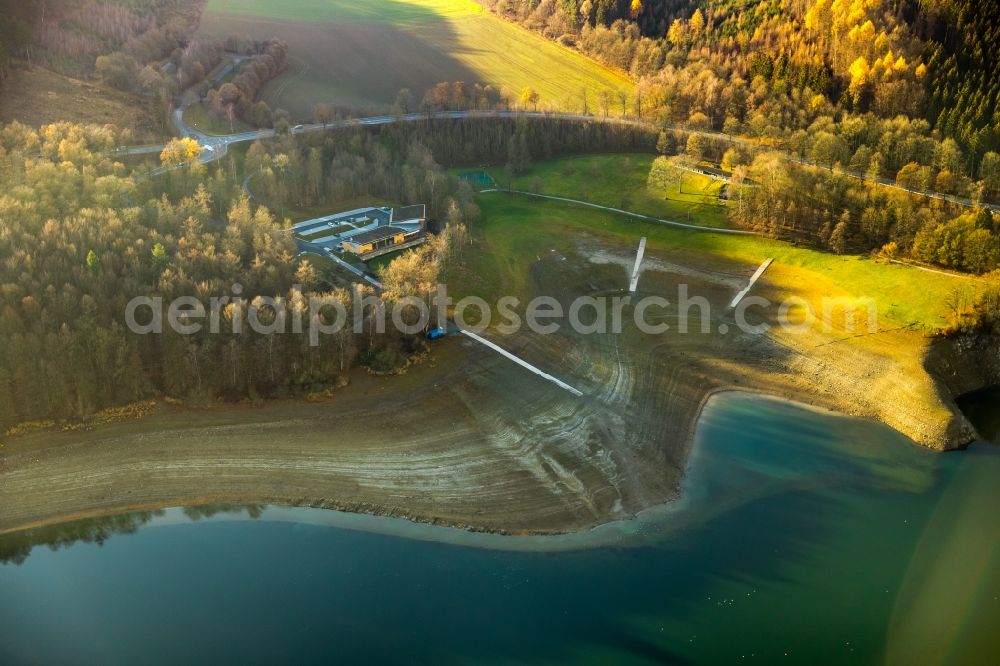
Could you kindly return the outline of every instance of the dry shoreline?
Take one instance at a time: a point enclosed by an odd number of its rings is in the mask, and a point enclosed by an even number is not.
[[[701,413],[712,396],[724,391],[744,391],[777,397],[839,413],[882,421],[919,443],[940,449],[960,447],[975,435],[950,398],[956,389],[987,380],[961,365],[969,350],[947,351],[910,331],[891,331],[871,339],[834,346],[819,336],[651,336],[628,330],[620,336],[520,335],[499,340],[509,349],[561,377],[573,379],[586,394],[580,400],[470,341],[452,339],[435,346],[432,358],[401,376],[385,378],[355,372],[352,383],[325,402],[290,401],[204,410],[165,407],[140,420],[116,423],[81,432],[33,433],[10,439],[0,449],[0,533],[129,511],[213,503],[312,506],[510,535],[561,535],[628,518],[677,498]],[[622,279],[620,266],[544,258],[531,269],[536,291],[561,297],[612,290]],[[677,275],[648,273],[642,283],[658,293],[672,293]],[[698,287],[712,302],[727,302],[730,290],[708,279]],[[779,268],[760,289],[772,298],[786,288]],[[753,267],[728,264],[700,268],[729,275],[752,271]],[[950,369],[967,380],[939,381]]]
[[[476,525],[442,521],[408,512],[398,507],[387,507],[362,503],[345,503],[332,499],[316,504],[268,504],[267,506],[289,509],[302,508],[320,509],[358,516],[404,520],[413,525],[448,528],[473,535],[477,534],[512,538],[511,542],[498,542],[478,543],[460,538],[440,539],[441,535],[425,534],[416,538],[489,548],[532,550],[557,550],[593,547],[612,544],[627,545],[613,529],[620,524],[641,520],[659,526],[658,535],[665,529],[682,529],[687,522],[671,521],[670,525],[662,525],[664,515],[670,515],[678,496],[667,498],[660,504],[644,508],[632,515],[572,530],[528,530],[484,529]],[[10,528],[0,529],[0,536],[81,521],[105,518],[129,513],[150,512],[192,507],[232,507],[260,505],[261,498],[235,498],[223,495],[204,495],[187,498],[183,506],[172,502],[146,503],[119,506],[114,512],[87,510],[56,516]],[[799,402],[792,399],[735,388],[722,388],[706,393],[691,429],[687,448],[689,452],[694,448],[697,427],[704,409],[717,397],[727,394],[746,394],[769,400],[778,401],[827,416],[853,418],[820,406]],[[347,529],[362,529],[382,534],[401,536],[397,531],[381,523],[372,528],[347,525]],[[582,538],[568,542],[540,542],[523,538],[528,537],[558,537],[573,536]],[[224,406],[213,408],[218,411],[228,409]],[[610,533],[589,538],[603,531]],[[338,526],[339,521],[335,519],[330,522]],[[402,535],[414,537],[412,532]]]

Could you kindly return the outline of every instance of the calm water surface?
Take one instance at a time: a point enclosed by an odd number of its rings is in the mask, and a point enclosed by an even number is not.
[[[342,663],[515,663],[1000,664],[1000,448],[983,444],[961,453],[937,455],[916,447],[886,428],[752,396],[726,394],[712,401],[701,423],[682,500],[629,521],[580,535],[546,539],[511,539],[311,509],[169,510],[0,538],[0,664],[22,663],[333,662]]]

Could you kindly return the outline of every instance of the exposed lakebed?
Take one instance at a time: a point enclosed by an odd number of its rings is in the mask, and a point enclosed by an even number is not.
[[[224,511],[179,509],[52,527],[0,537],[7,564],[0,566],[0,662],[135,662],[304,660],[427,663],[517,661],[619,663],[914,663],[998,663],[1000,644],[993,629],[1000,614],[1000,524],[994,511],[1000,504],[1000,450],[985,444],[942,456],[915,446],[884,426],[748,395],[724,394],[712,399],[701,418],[680,500],[627,520],[563,536],[509,537],[315,509],[264,506]],[[57,550],[31,544],[61,542]]]

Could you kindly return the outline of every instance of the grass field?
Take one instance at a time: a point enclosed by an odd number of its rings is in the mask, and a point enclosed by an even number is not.
[[[674,258],[684,258],[693,265],[718,259],[757,264],[769,257],[775,259],[765,278],[779,286],[804,292],[819,312],[819,300],[827,295],[874,299],[883,323],[898,326],[914,325],[933,330],[947,324],[946,297],[957,288],[977,290],[987,285],[984,280],[934,274],[909,267],[879,262],[863,256],[842,256],[800,247],[771,239],[748,236],[732,236],[685,230],[567,204],[490,192],[479,197],[483,218],[472,228],[477,242],[472,269],[451,280],[466,294],[477,294],[489,298],[501,294],[525,295],[528,277],[523,268],[525,258],[541,257],[553,249],[564,254],[571,252],[576,239],[583,233],[631,244],[646,235],[649,252],[668,252]],[[539,172],[553,168],[552,162],[538,166]],[[604,156],[578,161],[615,159]]]
[[[202,132],[212,135],[223,135],[251,130],[250,127],[238,119],[234,121],[231,128],[230,122],[212,113],[203,104],[197,103],[186,108],[184,118],[185,122]]]
[[[516,96],[525,85],[535,88],[541,96],[539,108],[580,110],[582,89],[588,89],[590,107],[596,107],[598,90],[631,92],[633,85],[623,76],[577,53],[495,17],[470,0],[388,0],[375,3],[344,0],[209,0],[201,28],[203,33],[222,37],[233,33],[261,39],[276,37],[290,44],[290,70],[269,85],[262,96],[273,108],[285,108],[298,120],[309,118],[314,104],[324,102],[365,106],[391,104],[400,88],[409,88],[418,103],[426,90],[442,80],[486,83],[509,90]]]
[[[665,190],[647,187],[647,177],[656,155],[637,153],[629,154],[579,156],[549,160],[535,164],[529,173],[519,178],[512,184],[514,189],[529,189],[533,183],[541,182],[539,193],[583,200],[601,205],[619,208],[661,218],[720,227],[728,226],[725,205],[717,198],[723,183],[702,175],[682,171],[683,181]],[[489,169],[494,179],[502,186],[506,186],[503,168]]]
[[[528,293],[524,263],[554,249],[567,254],[578,236],[585,233],[633,244],[646,235],[650,251],[668,251],[674,256],[686,256],[693,264],[716,257],[756,265],[768,257],[775,259],[766,279],[789,286],[805,286],[818,299],[825,295],[875,298],[879,313],[886,323],[902,326],[914,324],[932,330],[947,324],[947,296],[955,289],[979,290],[987,284],[983,279],[936,274],[909,267],[876,261],[867,256],[839,255],[754,236],[732,236],[684,230],[564,203],[489,192],[478,196],[483,218],[470,226],[477,241],[470,269],[448,280],[458,296],[475,294],[489,298],[504,294],[524,295]],[[720,183],[705,176],[686,174],[682,194],[675,189],[665,193],[647,188],[646,177],[655,155],[638,153],[632,154],[576,156],[537,162],[514,185],[527,188],[532,181],[541,182],[541,192],[622,208],[657,217],[713,226],[726,226],[725,207],[715,199]],[[370,196],[306,210],[287,210],[286,215],[296,221],[363,206],[387,204]],[[502,186],[503,171],[497,168],[489,170]],[[389,263],[390,255],[373,262],[373,268]]]

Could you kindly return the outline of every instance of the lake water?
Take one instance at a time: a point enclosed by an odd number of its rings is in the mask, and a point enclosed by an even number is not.
[[[726,394],[712,400],[701,422],[681,501],[578,536],[531,539],[500,537],[320,510],[258,507],[214,513],[209,509],[142,514],[0,537],[0,663],[213,663],[224,662],[449,663],[938,664],[1000,664],[1000,450],[988,444],[941,456],[916,447],[885,427],[748,395]],[[32,543],[62,543],[58,550]]]

